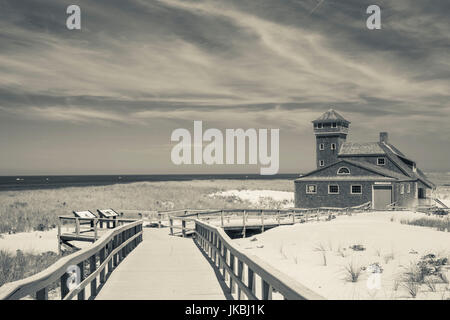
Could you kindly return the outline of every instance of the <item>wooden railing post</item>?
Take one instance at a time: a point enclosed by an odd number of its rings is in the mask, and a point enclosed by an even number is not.
[[[83,261],[79,263],[78,266],[80,274],[79,273],[80,278],[80,280],[79,278],[80,284],[85,278],[85,272],[84,265],[84,261]],[[85,300],[85,289],[83,288],[78,294],[78,300]]]
[[[277,220],[279,226],[280,224],[280,210],[278,210],[277,213]]]
[[[61,235],[62,234],[61,229],[61,223],[62,223],[61,219],[58,219],[58,236],[57,234],[58,240],[58,255],[61,255],[62,254],[62,250]]]
[[[105,261],[105,247],[103,247],[100,251],[99,253],[100,265]],[[100,282],[101,284],[105,283],[105,269],[102,269],[100,273]]]
[[[95,242],[98,238],[98,233],[97,228],[98,220],[96,219],[94,219],[94,240]]]
[[[68,285],[67,287],[67,283],[69,276],[70,275],[66,272],[63,272],[65,273],[61,276],[60,281],[61,296],[61,300],[63,300],[66,295],[68,294],[69,290]]]
[[[186,222],[183,218],[182,223],[182,236],[185,237],[186,237]]]
[[[78,217],[75,218],[76,222],[76,227],[75,232],[76,230],[76,235],[79,236],[80,234],[80,222]]]
[[[94,297],[96,296],[97,292],[97,281],[95,277],[91,282],[91,296]],[[96,268],[96,256],[95,254],[90,257],[90,271],[91,273],[95,272]]]
[[[270,285],[263,279],[261,279],[262,289],[262,300],[272,300],[272,289]]]
[[[225,211],[221,210],[221,227],[224,227],[224,212]]]
[[[169,218],[170,230],[170,235],[174,236],[173,235],[173,218]]]
[[[48,300],[48,288],[46,287],[36,292],[36,300]]]
[[[230,264],[229,266],[231,270],[231,274],[232,272],[234,276],[235,274],[235,259],[234,255],[230,252]],[[232,275],[231,277],[230,275],[230,290],[231,294],[235,293],[235,286]]]
[[[255,275],[253,270],[249,268],[248,269],[248,287],[251,292],[255,295],[256,295],[255,279]]]
[[[243,213],[243,232],[242,230],[243,238],[247,237],[246,236],[246,210],[244,210]]]
[[[227,281],[226,273],[226,269],[225,266],[227,263],[227,257],[228,253],[227,252],[228,250],[226,246],[223,246],[223,259],[224,263],[222,271],[222,275],[223,275],[225,281]]]
[[[264,232],[264,212],[265,211],[261,210],[261,232]]]
[[[243,262],[239,260],[238,259],[237,266],[238,267],[237,274],[238,277],[242,282],[243,278]],[[242,291],[238,286],[238,295],[237,299],[240,300],[241,298],[241,291]]]
[[[295,224],[295,210],[293,210],[292,213],[292,223]]]

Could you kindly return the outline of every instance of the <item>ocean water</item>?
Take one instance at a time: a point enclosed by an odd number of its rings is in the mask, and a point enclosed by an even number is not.
[[[175,175],[69,175],[47,176],[0,176],[0,191],[13,190],[41,189],[48,188],[56,188],[78,186],[85,186],[108,185],[122,183],[127,183],[147,181],[177,181],[200,180],[225,179],[238,179],[247,180],[261,179],[265,180],[276,179],[296,179],[300,174],[281,174],[269,176],[264,176],[257,174],[208,174],[180,175]]]

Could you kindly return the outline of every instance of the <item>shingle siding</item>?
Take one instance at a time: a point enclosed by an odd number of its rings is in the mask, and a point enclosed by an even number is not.
[[[363,162],[367,162],[373,165],[377,165],[378,167],[390,170],[398,173],[403,174],[403,173],[386,155],[382,155],[378,156],[374,155],[376,156],[350,156],[340,157],[341,160],[345,160],[345,159]],[[378,158],[384,158],[385,160],[385,165],[382,165],[378,166],[377,161]]]
[[[330,181],[295,181],[295,207],[300,208],[336,207],[347,207],[356,206],[372,200],[372,186],[373,182],[361,181],[340,181],[336,182]],[[317,185],[317,194],[306,194],[306,186],[310,184]],[[339,185],[339,194],[328,194],[328,185]],[[351,194],[351,185],[362,185],[362,194]]]

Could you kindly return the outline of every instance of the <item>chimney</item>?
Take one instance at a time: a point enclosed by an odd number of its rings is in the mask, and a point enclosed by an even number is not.
[[[380,132],[380,143],[388,143],[388,133],[386,132]]]

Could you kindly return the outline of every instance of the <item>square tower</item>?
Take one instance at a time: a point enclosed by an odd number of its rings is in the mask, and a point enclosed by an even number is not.
[[[337,161],[338,154],[341,146],[346,140],[350,122],[348,121],[333,109],[330,109],[317,119],[312,121],[313,125],[314,133],[316,137],[316,164],[317,168],[327,166]]]

